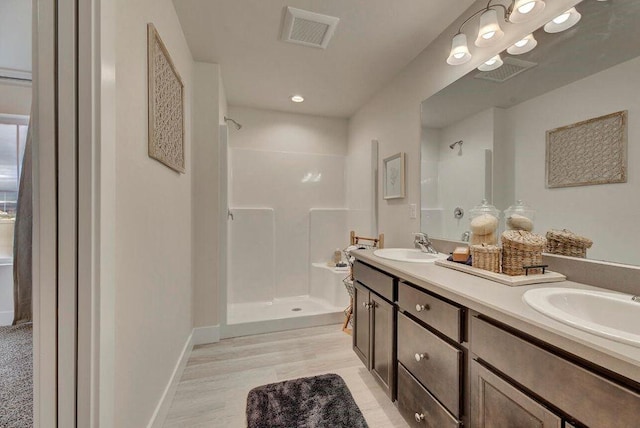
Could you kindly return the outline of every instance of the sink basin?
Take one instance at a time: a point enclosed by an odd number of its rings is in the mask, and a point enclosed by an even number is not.
[[[633,295],[611,292],[606,292],[561,288],[542,288],[530,290],[524,293],[523,299],[530,306],[543,314],[568,325],[588,332],[620,342],[640,347],[640,302],[633,301]]]
[[[375,256],[391,260],[416,263],[432,263],[436,260],[441,259],[446,259],[448,256],[444,254],[432,254],[423,252],[418,249],[392,248],[388,248],[384,249],[379,249],[373,252]]]

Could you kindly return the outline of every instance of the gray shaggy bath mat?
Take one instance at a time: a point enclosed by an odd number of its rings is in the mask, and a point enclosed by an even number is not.
[[[257,387],[250,391],[247,398],[247,418],[248,428],[367,428],[368,426],[343,379],[335,374],[326,374],[318,376],[296,379]]]
[[[0,326],[0,428],[31,428],[33,424],[33,414],[32,374],[33,370],[32,363],[32,354],[33,350],[32,341],[32,325],[32,323],[15,326]]]

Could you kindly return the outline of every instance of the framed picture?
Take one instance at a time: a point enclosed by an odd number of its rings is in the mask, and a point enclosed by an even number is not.
[[[166,48],[153,24],[149,23],[148,28],[148,155],[181,174],[185,172],[184,121],[184,84]]]
[[[390,199],[405,198],[405,156],[404,152],[400,152],[383,160],[383,195],[384,199]]]
[[[547,131],[546,136],[546,188],[555,188],[607,184],[627,182],[627,161],[628,111],[617,112]]]

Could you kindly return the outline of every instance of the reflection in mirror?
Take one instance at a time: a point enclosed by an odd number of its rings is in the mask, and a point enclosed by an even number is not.
[[[640,3],[636,0],[598,1],[586,0],[575,7],[583,17],[573,28],[557,33],[547,33],[541,28],[532,34],[538,44],[529,52],[515,49],[501,53],[503,65],[495,70],[483,72],[476,69],[422,103],[421,222],[423,231],[434,237],[461,241],[469,229],[468,211],[485,198],[502,211],[521,199],[536,210],[535,232],[543,235],[551,229],[568,229],[594,241],[586,256],[590,258],[639,265],[640,257],[636,242],[640,234],[640,93]],[[628,128],[627,179],[624,183],[548,188],[545,179],[547,131],[620,111],[628,111]],[[581,153],[579,142],[574,141],[568,157],[577,160],[595,157],[595,161],[586,162],[585,169],[595,162],[602,163],[610,153]],[[454,215],[457,207],[465,213],[461,219]],[[464,142],[450,148],[457,141]]]

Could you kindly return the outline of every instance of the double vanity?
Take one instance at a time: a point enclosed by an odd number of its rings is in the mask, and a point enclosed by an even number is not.
[[[353,349],[411,426],[420,427],[633,427],[640,426],[640,343],[634,343],[640,318],[625,313],[625,309],[637,314],[636,302],[614,303],[615,293],[597,294],[606,291],[570,281],[554,284],[511,287],[426,262],[396,261],[374,255],[372,250],[355,251],[354,276],[355,280]],[[600,306],[602,317],[589,324],[585,314],[595,303]],[[408,249],[407,254],[395,257],[423,257]],[[583,312],[571,309],[581,305],[585,308]]]

